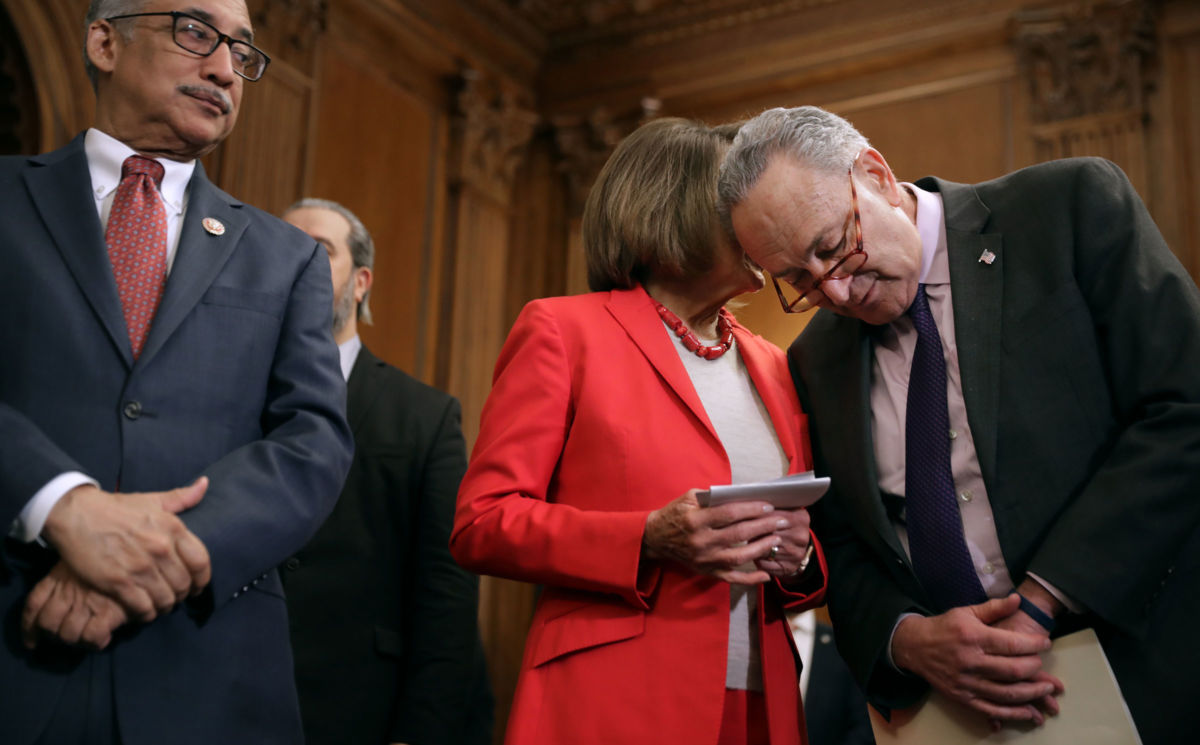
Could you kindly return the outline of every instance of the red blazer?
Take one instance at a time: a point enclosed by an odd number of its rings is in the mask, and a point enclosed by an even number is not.
[[[529,632],[507,732],[508,744],[579,745],[654,742],[662,745],[715,743],[722,717],[730,605],[729,585],[672,563],[640,562],[642,538],[648,514],[690,489],[730,482],[730,464],[670,338],[644,289],[531,301],[518,318],[497,361],[492,391],[482,413],[481,429],[459,494],[451,551],[468,570],[544,585]],[[797,678],[799,663],[782,610],[812,607],[823,602],[826,560],[817,546],[818,568],[800,592],[772,584],[759,594],[760,647],[772,745],[794,745],[805,741]],[[782,351],[735,323],[737,345],[795,473],[811,468],[807,432]]]

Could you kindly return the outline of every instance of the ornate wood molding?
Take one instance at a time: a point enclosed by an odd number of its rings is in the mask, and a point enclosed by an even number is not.
[[[461,72],[462,87],[457,97],[458,114],[454,122],[459,138],[459,146],[453,154],[452,172],[459,182],[470,185],[502,205],[507,205],[511,197],[511,185],[540,117],[531,108],[523,105],[517,92],[504,88],[472,69]]]
[[[1157,54],[1152,0],[1083,0],[1068,5],[1020,12],[1014,17],[1015,30],[1013,40],[1020,68],[1026,78],[1030,98],[1029,131],[1034,161],[1089,155],[1105,157],[1120,165],[1149,204],[1146,129],[1147,116],[1146,93],[1154,86],[1150,70]]]
[[[1148,0],[1085,0],[1071,5],[1020,12],[1015,18],[1014,43],[1021,68],[1027,78],[1032,102],[1031,116],[1036,123],[1044,123],[1122,111],[1143,111],[1145,94],[1151,85],[1148,68],[1155,55],[1155,36],[1153,12]]]
[[[640,112],[615,117],[606,106],[595,107],[588,115],[558,115],[551,122],[554,132],[555,143],[560,154],[558,170],[565,175],[569,191],[571,216],[581,216],[586,197],[600,170],[619,142],[642,123],[658,117],[662,107],[660,99],[647,96],[642,99]]]
[[[327,26],[328,0],[250,0],[251,20],[259,37],[268,39],[271,45],[266,51],[298,69],[311,70],[316,43]]]
[[[559,0],[505,0],[548,35],[553,46],[565,47],[624,38],[637,45],[661,43],[743,25],[817,6],[836,4],[837,0],[586,0],[579,2],[563,2]]]
[[[0,154],[33,154],[39,150],[38,134],[39,128],[36,94],[27,59],[19,37],[6,11],[0,5]]]

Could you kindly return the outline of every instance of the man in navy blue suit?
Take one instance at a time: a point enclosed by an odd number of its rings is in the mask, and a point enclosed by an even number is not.
[[[161,0],[93,0],[88,11],[85,52],[97,93],[95,126],[66,147],[42,156],[0,159],[0,294],[6,306],[0,316],[0,514],[7,529],[0,555],[0,600],[4,645],[0,660],[0,739],[7,743],[301,743],[283,590],[273,567],[305,543],[332,509],[350,462],[351,438],[343,415],[345,390],[330,329],[331,285],[326,252],[304,234],[216,189],[195,160],[217,146],[233,128],[245,81],[260,79],[269,60],[254,44],[244,0],[192,0],[183,8]]]

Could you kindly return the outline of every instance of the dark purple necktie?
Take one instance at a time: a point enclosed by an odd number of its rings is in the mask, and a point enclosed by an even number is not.
[[[908,312],[918,334],[909,380],[906,421],[906,489],[905,510],[910,553],[917,577],[940,611],[987,600],[967,549],[951,468],[946,366],[939,334],[922,283]]]

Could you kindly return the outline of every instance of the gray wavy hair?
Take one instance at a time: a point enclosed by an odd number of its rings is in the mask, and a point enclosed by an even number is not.
[[[792,108],[774,108],[765,111],[742,125],[721,165],[718,183],[718,213],[722,226],[733,236],[730,214],[731,209],[742,201],[761,176],[773,156],[783,153],[815,168],[831,171],[845,171],[860,151],[869,146],[868,140],[845,119],[818,107],[803,106]]]
[[[371,236],[360,219],[352,211],[340,204],[330,200],[315,198],[303,198],[286,209],[284,215],[298,209],[311,208],[327,209],[340,215],[349,223],[350,229],[348,244],[354,268],[366,268],[373,269],[375,254],[375,247]],[[357,318],[367,324],[372,323],[369,301],[369,288],[357,306]]]
[[[89,58],[86,46],[87,30],[95,20],[141,12],[149,0],[91,0],[85,17],[84,28],[84,41],[83,56],[85,69],[94,90],[96,89],[98,78],[98,71]],[[131,32],[126,29],[118,31],[127,43],[131,38]]]

